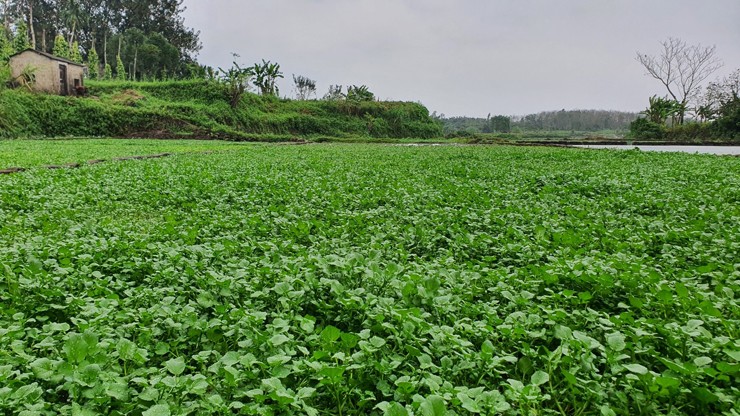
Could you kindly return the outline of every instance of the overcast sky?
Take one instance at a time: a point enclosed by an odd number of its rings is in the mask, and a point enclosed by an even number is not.
[[[317,80],[319,95],[323,95],[331,84],[366,85],[382,99],[419,101],[430,109],[448,115],[485,116],[489,113],[515,115],[558,109],[606,109],[638,111],[646,107],[649,95],[666,93],[658,82],[644,75],[644,69],[634,60],[636,51],[658,53],[661,41],[672,35],[693,44],[714,45],[726,65],[716,75],[724,75],[740,67],[740,0],[323,0],[184,0],[186,25],[200,31],[203,45],[198,61],[216,67],[230,66],[233,52],[240,55],[236,62],[250,65],[264,58],[279,63],[287,78],[280,83],[281,95],[292,95],[292,73]]]

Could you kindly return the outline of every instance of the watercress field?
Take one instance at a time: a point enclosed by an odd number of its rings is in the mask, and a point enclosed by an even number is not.
[[[219,414],[275,415],[370,415],[559,414],[567,415],[688,414],[739,414],[740,158],[656,153],[508,147],[408,147],[369,145],[242,145],[211,154],[179,154],[166,159],[114,162],[68,170],[34,169],[0,178],[0,414],[142,415]]]

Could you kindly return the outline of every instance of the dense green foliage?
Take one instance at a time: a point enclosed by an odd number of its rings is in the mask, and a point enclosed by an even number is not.
[[[699,105],[694,110],[696,118],[686,122],[684,116],[687,110],[685,102],[663,97],[654,96],[650,98],[648,108],[642,112],[646,119],[639,119],[630,124],[630,135],[635,138],[644,139],[658,139],[675,142],[701,143],[710,141],[740,143],[740,74],[740,68],[724,78],[710,83],[702,97]]]
[[[4,22],[17,22],[11,35],[16,52],[29,48],[57,54],[75,60],[84,58],[86,62],[92,48],[98,51],[104,64],[110,64],[114,69],[118,54],[122,58],[126,72],[136,79],[146,78],[188,77],[194,64],[194,57],[200,48],[199,32],[185,26],[183,15],[185,8],[182,0],[96,0],[50,1],[5,0],[0,3],[0,18]],[[70,55],[68,50],[75,42],[80,46],[72,50],[78,55]]]
[[[630,135],[635,138],[651,140],[659,140],[664,138],[666,127],[661,123],[652,121],[648,118],[639,118],[630,124]]]
[[[722,142],[735,143],[740,142],[740,99],[736,99],[721,107],[716,118],[708,122],[691,121],[686,123],[667,126],[663,123],[651,121],[646,118],[637,119],[630,126],[630,136],[637,139],[656,140],[661,140],[669,142],[690,143]]]
[[[88,78],[94,80],[98,80],[100,76],[100,65],[99,56],[97,53],[96,49],[92,48],[88,54],[88,60],[87,64],[88,72]]]
[[[52,52],[53,55],[66,59],[70,59],[71,55],[70,44],[66,41],[65,37],[60,34],[55,37]]]
[[[408,137],[425,138],[441,136],[441,126],[429,117],[427,109],[416,103],[337,101],[296,101],[246,93],[239,98],[235,109],[231,107],[227,87],[215,81],[173,81],[146,83],[104,82],[87,82],[91,98],[78,98],[28,94],[23,91],[0,91],[0,137],[33,136],[109,136],[225,138],[239,140],[254,139],[266,135],[281,135],[287,138],[316,136],[333,137]]]
[[[230,152],[98,165],[69,171],[34,170],[0,178],[0,412],[11,414],[96,414],[397,415],[530,414],[597,415],[738,413],[740,345],[738,295],[740,291],[740,159],[678,154],[505,147],[293,146],[247,145]]]

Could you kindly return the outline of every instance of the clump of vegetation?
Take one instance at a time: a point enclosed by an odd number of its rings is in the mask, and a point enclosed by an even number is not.
[[[631,122],[630,131],[630,136],[636,138],[651,140],[660,140],[664,138],[665,132],[665,126],[661,123],[656,122],[646,118],[639,118],[632,123]]]
[[[650,55],[638,53],[637,58],[649,75],[659,81],[666,89],[668,95],[664,97],[652,96],[649,101],[650,105],[643,113],[648,120],[638,120],[631,124],[630,133],[634,138],[653,139],[658,138],[674,142],[688,142],[723,141],[735,142],[740,139],[740,120],[737,115],[738,97],[740,90],[740,69],[733,72],[729,77],[710,83],[702,95],[703,82],[723,65],[717,55],[715,46],[690,45],[680,39],[670,38],[661,43],[662,48],[658,55]],[[693,118],[687,118],[687,114],[693,114]]]
[[[235,109],[241,100],[243,95],[250,89],[250,84],[254,75],[254,71],[253,67],[243,68],[239,66],[240,65],[233,61],[233,66],[227,70],[219,68],[219,80],[225,85],[229,99],[230,106]]]
[[[364,85],[358,86],[353,85],[353,86],[348,87],[346,98],[348,101],[365,102],[369,101],[373,101],[375,98],[374,94],[370,91],[368,87]]]

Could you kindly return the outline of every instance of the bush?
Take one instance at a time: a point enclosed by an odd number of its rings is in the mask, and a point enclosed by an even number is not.
[[[664,136],[665,139],[669,141],[687,143],[698,143],[712,139],[712,124],[702,123],[690,122],[685,124],[676,126],[666,129]]]
[[[663,139],[665,134],[665,127],[661,124],[656,123],[644,118],[639,118],[630,124],[630,129],[629,136],[636,139],[657,140]]]
[[[720,117],[713,123],[713,129],[716,136],[731,138],[740,139],[740,98],[737,98],[723,105],[720,111]]]

